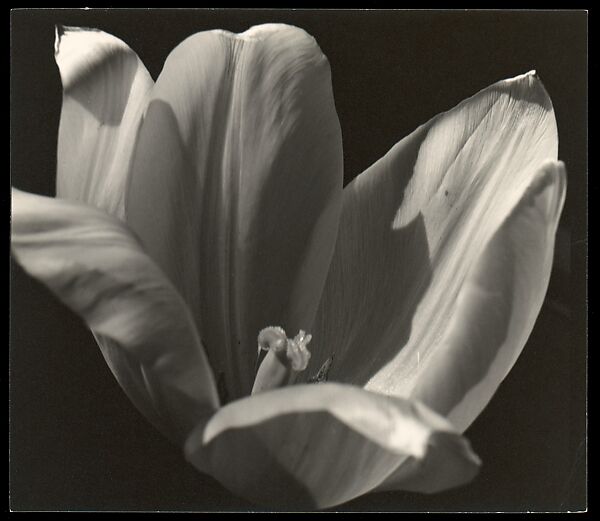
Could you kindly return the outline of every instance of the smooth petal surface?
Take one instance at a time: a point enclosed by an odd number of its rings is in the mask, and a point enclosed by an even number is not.
[[[397,487],[426,492],[433,492],[466,483],[476,475],[480,463],[465,439],[455,432],[449,422],[418,403],[376,394],[348,385],[325,383],[289,387],[256,395],[232,403],[219,410],[205,425],[200,425],[191,435],[185,445],[186,456],[197,468],[214,476],[231,490],[259,504],[282,508],[322,508],[339,504],[374,489],[389,475],[395,474]]]
[[[341,201],[342,171],[341,135],[333,100],[329,65],[313,38],[298,28],[282,25],[258,26],[238,35],[219,30],[199,33],[188,38],[170,54],[153,90],[136,145],[126,205],[126,220],[140,237],[148,251],[168,275],[191,308],[212,366],[231,399],[251,393],[258,332],[268,326],[280,326],[289,331],[310,330],[334,246]]]
[[[488,399],[513,365],[533,326],[545,295],[551,271],[555,233],[565,196],[566,176],[563,163],[550,162],[542,168],[521,200],[498,230],[494,234],[469,272],[456,301],[456,308],[443,340],[420,377],[411,395],[416,399],[422,400],[447,417],[454,424],[462,428],[486,406]]]
[[[122,218],[129,165],[137,131],[145,106],[146,96],[154,83],[147,70],[137,56],[125,43],[113,36],[98,30],[72,27],[56,27],[55,55],[63,86],[63,99],[58,140],[57,163],[57,196],[89,203]]]
[[[12,199],[12,250],[17,260],[28,273],[45,284],[66,304],[83,318],[92,331],[103,339],[103,353],[117,379],[137,407],[159,428],[176,441],[182,442],[191,428],[219,406],[212,375],[188,309],[177,292],[120,221],[104,213],[76,203],[44,197],[13,190]]]
[[[523,267],[519,264],[534,244],[536,249],[526,263],[540,261],[538,269],[528,269],[527,275],[498,283],[499,299],[481,298],[477,305],[491,307],[469,318],[466,313],[460,315],[459,296],[469,291],[469,274],[480,263],[487,244],[517,206],[545,160],[557,158],[557,129],[551,102],[538,77],[533,72],[492,85],[450,111],[435,118],[393,147],[386,155],[345,188],[342,216],[336,249],[313,334],[313,360],[307,374],[315,373],[326,358],[333,356],[329,379],[363,385],[370,390],[397,396],[411,397],[417,386],[427,386],[433,361],[452,333],[452,325],[462,321],[466,328],[475,327],[470,321],[497,314],[494,335],[499,338],[503,327],[511,330],[505,342],[487,342],[484,333],[445,371],[436,363],[435,378],[444,380],[444,389],[458,392],[439,401],[440,393],[421,392],[429,406],[444,414],[452,402],[452,419],[459,429],[466,429],[487,402],[516,359],[533,326],[547,286],[554,232],[562,205],[548,205],[555,212],[526,230],[515,238],[503,254],[506,272],[514,273]],[[563,183],[550,183],[548,197],[562,200]],[[517,317],[525,308],[512,304],[521,297],[527,309],[526,318]],[[470,389],[477,394],[477,400],[462,400]],[[516,295],[514,281],[521,285]]]

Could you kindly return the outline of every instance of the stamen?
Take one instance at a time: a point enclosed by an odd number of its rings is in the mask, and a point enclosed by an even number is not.
[[[330,369],[333,362],[333,354],[325,361],[317,373],[317,374],[307,380],[309,384],[310,383],[320,383],[327,382],[328,378],[328,374]]]
[[[288,338],[284,330],[279,327],[270,326],[260,331],[258,338],[258,356],[260,357],[261,351],[268,351],[258,368],[252,392],[254,394],[284,386],[293,382],[297,373],[306,369],[311,356],[306,345],[313,339],[311,335],[302,330],[292,339]]]

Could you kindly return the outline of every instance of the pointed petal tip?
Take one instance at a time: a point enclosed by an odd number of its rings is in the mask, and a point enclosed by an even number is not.
[[[542,81],[540,76],[536,70],[533,69],[525,73],[499,82],[498,85],[509,87],[513,95],[519,98],[525,98],[540,105],[549,111],[553,110],[553,106],[549,95]]]
[[[550,99],[536,71],[532,71],[497,82],[429,121],[391,149],[389,153],[344,188],[344,208],[335,253],[314,332],[317,339],[338,353],[336,378],[365,382],[368,390],[412,396],[411,389],[428,371],[440,343],[433,339],[441,338],[447,326],[454,299],[459,295],[469,266],[476,262],[482,248],[469,245],[486,244],[527,190],[532,194],[520,205],[544,233],[535,240],[550,246],[565,190],[565,164],[556,160],[558,152],[558,133]],[[456,375],[474,374],[473,382],[480,380],[497,360],[496,353],[490,347],[489,335],[482,334],[481,344],[456,343],[467,347],[456,365]],[[524,230],[522,242],[508,233],[511,248],[500,255],[529,255],[530,241]],[[461,431],[481,412],[461,405]],[[513,291],[513,281],[500,267],[493,275],[501,282],[506,280],[506,292]],[[486,299],[490,301],[489,321],[495,327],[494,318],[500,314],[491,291]],[[448,356],[443,375],[432,379],[432,387],[450,379],[446,370],[453,363]],[[455,329],[461,331],[477,307],[473,305]],[[364,348],[367,339],[371,346],[377,342],[378,357],[373,357]],[[352,331],[341,342],[330,331]],[[522,286],[529,287],[528,278],[538,280],[535,268],[524,280]],[[464,289],[477,302],[478,286],[473,283],[474,290]],[[335,305],[341,294],[346,305],[342,313]],[[540,263],[548,261],[540,246]],[[473,338],[484,328],[473,326]],[[473,358],[472,369],[462,361]],[[352,322],[350,317],[370,317]],[[507,320],[512,316],[508,305]]]
[[[536,70],[533,69],[529,71],[511,78],[507,78],[504,82],[509,83],[516,83],[523,82],[532,83],[541,80]]]
[[[533,69],[525,73],[512,78],[513,81],[527,79],[525,80],[539,79],[539,77],[536,70],[534,69]]]

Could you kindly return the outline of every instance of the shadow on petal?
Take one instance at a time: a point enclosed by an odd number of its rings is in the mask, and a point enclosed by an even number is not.
[[[467,276],[455,305],[455,313],[450,322],[443,341],[416,386],[412,396],[448,417],[458,429],[464,430],[485,406],[518,357],[532,329],[545,296],[551,271],[556,230],[564,202],[566,186],[566,175],[564,163],[550,161],[543,165],[517,205],[491,238]]]
[[[310,327],[317,309],[335,241],[342,194],[342,156],[340,128],[332,98],[329,65],[312,39],[298,29],[281,27],[271,34],[271,42],[248,41],[220,32],[200,33],[182,43],[167,60],[142,124],[134,155],[126,208],[126,220],[141,238],[142,242],[184,297],[192,311],[215,373],[223,375],[229,397],[238,398],[251,392],[256,354],[256,334],[267,325],[280,325],[293,332]],[[298,37],[302,45],[291,45]]]
[[[63,87],[62,105],[57,147],[57,197],[80,201],[98,207],[122,219],[124,210],[124,194],[129,174],[129,165],[139,125],[148,95],[154,83],[148,72],[136,54],[121,40],[100,30],[58,26],[56,36],[55,55]]]
[[[313,341],[313,358],[306,373],[307,377],[313,376],[329,356],[334,357],[328,379],[362,386],[368,382],[369,378],[394,358],[410,338],[412,319],[432,280],[432,270],[428,237],[423,215],[417,212],[411,221],[398,225],[395,217],[405,198],[405,192],[413,176],[421,144],[428,132],[420,128],[403,143],[403,147],[396,146],[393,154],[382,159],[344,189],[344,206],[336,248],[314,328]],[[397,169],[397,163],[402,164],[402,169]]]
[[[318,385],[298,385],[258,394],[229,404],[217,412],[209,421],[198,426],[187,439],[185,447],[186,458],[198,469],[212,475],[230,490],[262,506],[289,509],[314,509],[340,504],[375,489],[391,476],[390,487],[394,488],[432,492],[461,485],[471,480],[478,472],[480,461],[472,452],[468,442],[458,434],[448,422],[421,404],[368,392],[354,386],[326,383]]]
[[[333,98],[329,64],[313,38],[301,29],[279,24],[255,27],[239,35],[219,30],[201,32],[187,38],[171,52],[151,94],[153,99],[142,125],[132,167],[132,179],[128,196],[128,220],[186,299],[193,312],[216,374],[223,372],[228,394],[234,399],[248,394],[252,388],[257,332],[269,325],[279,325],[291,330],[308,329],[314,319],[335,242],[342,193],[343,165],[341,133]]]
[[[80,104],[83,109],[93,115],[100,125],[116,126],[120,124],[128,104],[132,87],[140,66],[135,55],[124,55],[115,53],[106,60],[96,64],[94,71],[80,79],[75,86],[65,89],[65,93]],[[119,86],[115,84],[114,77],[119,77]],[[97,93],[102,92],[104,97],[100,98]]]
[[[229,187],[230,180],[219,173],[227,168],[227,119],[215,117],[194,129],[191,137],[185,139],[176,115],[169,103],[156,98],[150,102],[142,124],[133,158],[131,180],[127,191],[126,220],[141,239],[147,251],[169,277],[190,308],[214,373],[219,376],[223,396],[243,396],[242,388],[251,385],[253,361],[241,360],[238,346],[234,346],[230,299],[235,278],[231,258],[233,254],[230,233],[238,194]],[[227,92],[218,93],[214,109],[216,113],[226,113],[229,101]],[[204,153],[199,161],[196,157],[200,147]],[[255,354],[254,344],[250,353]]]
[[[556,122],[550,99],[538,77],[531,72],[493,85],[418,128],[345,188],[339,236],[313,336],[327,353],[314,359],[311,375],[331,353],[338,357],[331,370],[331,379],[365,385],[368,390],[396,396],[410,396],[443,345],[469,273],[482,254],[488,242],[528,188],[544,161],[556,158],[558,147]],[[499,288],[503,295],[487,292],[485,300],[492,304],[485,313],[476,304],[461,316],[461,323],[482,341],[468,344],[452,361],[458,372],[442,371],[433,379],[441,388],[470,389],[471,384],[487,372],[493,359],[498,361],[484,393],[471,388],[469,403],[478,405],[461,408],[459,427],[464,428],[481,410],[514,361],[514,357],[499,357],[489,350],[508,343],[503,339],[504,314],[513,310],[512,295],[534,286],[539,297],[547,287],[546,265],[530,272],[528,281]],[[516,354],[522,349],[540,306],[530,298],[531,309],[524,305],[516,323],[509,351]],[[514,234],[514,252],[528,251],[539,236],[532,226],[523,226],[523,231]],[[509,274],[512,260],[501,246],[494,253],[501,280],[517,280]],[[403,234],[419,221],[423,233],[408,233],[401,248],[388,228],[398,229]],[[440,392],[438,396],[446,409],[462,397]],[[541,257],[551,256],[553,239],[538,248]],[[431,401],[419,398],[443,414]],[[384,316],[391,324],[378,320]],[[486,331],[495,327],[493,336]]]
[[[313,510],[319,508],[317,503],[307,487],[283,464],[278,462],[262,431],[273,431],[277,430],[283,434],[283,438],[288,438],[287,449],[302,455],[308,448],[309,441],[303,440],[304,445],[300,445],[298,434],[293,430],[297,419],[290,415],[279,417],[258,428],[242,428],[228,430],[222,433],[205,449],[205,453],[192,455],[189,459],[197,469],[213,476],[227,488],[239,496],[250,500],[260,506],[286,510]],[[327,424],[327,413],[315,413],[306,418],[306,422]],[[329,426],[331,435],[335,435],[337,430],[334,426]]]
[[[351,375],[351,383],[358,385],[365,385],[374,373],[394,358],[410,338],[412,319],[422,298],[430,284],[432,271],[430,262],[427,238],[423,217],[419,214],[410,224],[396,230],[390,226],[385,240],[387,244],[385,253],[375,257],[375,263],[370,263],[370,269],[385,271],[385,284],[376,289],[379,294],[374,298],[380,301],[380,305],[370,309],[364,309],[360,321],[365,320],[370,324],[368,329],[360,328],[353,334],[352,341],[341,353],[341,360],[332,367],[331,375],[333,380],[345,381],[345,375]],[[397,293],[403,294],[401,305],[394,296]],[[369,288],[365,291],[373,291]]]
[[[16,259],[30,275],[38,279],[85,321],[101,344],[108,338],[108,343],[102,346],[102,352],[121,385],[144,414],[173,440],[182,441],[204,416],[211,414],[219,405],[213,376],[187,306],[154,262],[150,259],[127,227],[119,220],[93,208],[74,202],[39,196],[12,189],[11,249]],[[115,353],[115,348],[126,352],[121,355]]]

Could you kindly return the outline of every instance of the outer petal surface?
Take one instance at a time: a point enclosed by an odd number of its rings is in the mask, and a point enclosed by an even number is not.
[[[396,487],[427,492],[433,492],[466,483],[474,477],[479,467],[479,460],[472,452],[467,441],[454,431],[448,422],[419,403],[379,395],[351,386],[328,383],[294,386],[260,394],[234,402],[221,409],[207,424],[199,426],[188,439],[185,448],[187,458],[198,468],[213,475],[231,490],[259,504],[282,508],[323,508],[341,503],[374,489],[390,474],[396,474]]]
[[[219,406],[212,375],[188,309],[179,295],[154,263],[142,250],[138,242],[118,220],[101,212],[76,203],[38,196],[13,189],[12,246],[15,257],[27,272],[45,284],[66,304],[83,318],[91,329],[105,340],[102,344],[103,353],[117,379],[137,407],[159,428],[174,440],[181,442],[192,427]]]
[[[333,251],[341,201],[342,169],[341,135],[332,95],[329,65],[313,38],[300,29],[282,25],[258,26],[238,35],[218,30],[192,35],[171,53],[156,84],[140,130],[132,165],[132,176],[126,204],[126,218],[152,256],[165,271],[190,306],[213,367],[232,398],[249,394],[252,384],[258,331],[269,325],[281,326],[287,331],[310,330]]]
[[[154,83],[147,70],[137,56],[124,42],[113,36],[98,30],[72,27],[57,27],[55,52],[63,86],[63,99],[58,141],[57,164],[57,196],[87,202],[122,218],[129,165],[137,131],[145,105],[146,97]]]
[[[514,363],[529,335],[543,301],[550,276],[556,228],[565,197],[566,176],[563,163],[549,162],[542,168],[521,200],[486,245],[482,254],[470,270],[458,296],[455,310],[441,345],[419,378],[412,396],[429,404],[460,428],[464,428],[478,415]]]
[[[381,393],[410,397],[418,386],[427,386],[429,368],[445,345],[457,320],[470,321],[466,313],[460,315],[459,296],[470,289],[468,276],[480,262],[486,246],[529,189],[544,161],[556,158],[558,146],[556,124],[550,99],[536,75],[529,73],[497,83],[417,129],[346,187],[337,245],[313,334],[313,367],[307,373],[315,372],[327,357],[334,356],[329,379],[353,383]],[[459,391],[459,395],[445,396],[443,404],[423,390],[426,403],[439,413],[448,413],[448,402],[457,407],[451,418],[461,430],[467,427],[486,404],[520,352],[532,328],[547,286],[556,225],[562,204],[550,205],[554,213],[518,236],[503,250],[507,273],[521,269],[520,262],[529,255],[517,251],[533,249],[527,264],[540,260],[539,270],[530,270],[526,278],[519,277],[519,296],[513,283],[498,284],[500,303],[490,298],[480,299],[478,305],[487,307],[478,317],[497,313],[497,335],[503,327],[514,328],[505,342],[487,342],[483,334],[445,371],[436,363],[436,378],[445,378],[447,391]],[[561,202],[565,183],[550,183],[548,197]],[[515,311],[526,309],[512,305],[514,299],[523,298],[523,306],[527,306],[527,319],[516,318]],[[462,403],[465,391],[477,388],[478,400]],[[457,365],[476,369],[456,372]]]

